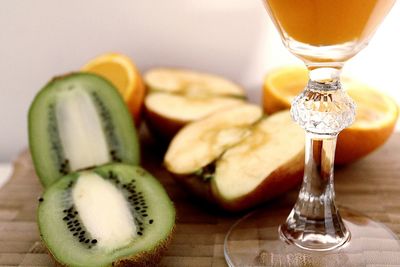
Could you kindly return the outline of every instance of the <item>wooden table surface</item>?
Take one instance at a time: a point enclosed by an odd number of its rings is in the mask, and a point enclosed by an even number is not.
[[[161,166],[162,154],[157,145],[147,137],[142,146],[142,161],[144,166],[163,183],[176,206],[178,215],[176,233],[172,243],[161,263],[162,266],[213,266],[217,267],[226,265],[223,254],[223,243],[225,235],[231,226],[240,216],[226,214],[198,200],[194,200],[188,192],[180,187]],[[349,166],[337,168],[335,182],[337,202],[366,214],[376,220],[384,223],[398,235],[400,235],[400,134],[397,133],[380,149],[364,159]],[[14,163],[14,172],[11,179],[0,191],[0,266],[54,266],[41,244],[37,227],[35,220],[37,203],[37,199],[42,192],[42,188],[35,174],[30,157],[28,152],[23,152]],[[287,202],[291,206],[297,194],[296,189],[273,201]]]

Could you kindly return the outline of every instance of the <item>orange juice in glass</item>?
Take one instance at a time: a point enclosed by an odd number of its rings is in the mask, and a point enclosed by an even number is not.
[[[373,34],[380,23],[393,5],[396,0],[263,0],[283,38],[285,45],[295,54],[303,58],[320,61],[342,61],[346,60],[354,55],[365,46],[369,37]],[[310,52],[310,46],[317,51]]]

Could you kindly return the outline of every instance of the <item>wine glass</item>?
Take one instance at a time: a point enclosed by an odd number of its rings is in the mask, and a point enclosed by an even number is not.
[[[353,211],[341,209],[341,214],[336,206],[333,178],[335,147],[339,132],[353,123],[355,116],[355,104],[343,89],[340,80],[340,73],[344,63],[365,47],[378,26],[394,4],[395,0],[263,0],[265,6],[280,34],[283,42],[289,51],[304,61],[309,71],[309,82],[303,92],[293,100],[291,110],[292,118],[306,131],[305,163],[304,178],[296,203],[285,220],[286,209],[266,209],[249,214],[235,224],[226,236],[224,250],[227,263],[231,266],[339,266],[360,266],[369,264],[400,264],[400,245],[395,235],[383,225]]]

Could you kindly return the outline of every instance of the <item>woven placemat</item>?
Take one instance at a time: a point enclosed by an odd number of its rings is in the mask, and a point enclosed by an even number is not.
[[[145,168],[160,179],[176,206],[178,215],[176,232],[172,244],[161,262],[161,266],[226,266],[223,254],[223,243],[225,235],[231,226],[241,215],[232,215],[226,214],[199,200],[194,200],[188,192],[180,187],[162,167],[162,150],[148,137],[142,143],[142,161]],[[400,235],[400,134],[395,134],[384,147],[366,158],[349,166],[337,168],[335,182],[336,194],[338,203],[366,214],[374,219],[384,223],[398,235]],[[22,153],[14,163],[14,172],[11,179],[0,191],[0,266],[53,266],[53,262],[46,253],[40,241],[39,235],[35,220],[37,203],[37,199],[42,192],[42,188],[35,174],[28,151]],[[297,194],[295,189],[286,195],[273,201],[285,202],[291,205]]]

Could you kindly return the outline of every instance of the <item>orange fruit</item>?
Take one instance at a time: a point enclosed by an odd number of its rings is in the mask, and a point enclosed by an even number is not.
[[[94,58],[81,68],[82,70],[88,72],[96,74],[110,81],[120,93],[128,107],[134,119],[136,126],[140,125],[141,115],[145,93],[145,87],[141,76],[135,65],[130,58],[124,55],[116,53],[107,53]]]
[[[297,66],[290,66],[288,67],[283,67],[275,70],[271,72],[265,77],[263,89],[263,104],[264,110],[267,114],[271,114],[278,111],[285,109],[289,109],[291,105],[292,100],[304,89],[307,84],[308,80],[308,72],[306,68]]]
[[[346,164],[357,160],[365,156],[376,149],[387,141],[394,129],[398,116],[399,110],[397,104],[391,98],[367,85],[345,77],[342,81],[344,86],[357,105],[355,122],[339,134],[337,145],[335,160],[336,164]],[[277,69],[268,74],[264,80],[263,93],[263,106],[266,113],[270,114],[283,109],[289,109],[291,101],[305,88],[308,80],[308,74],[306,68],[293,66]]]

